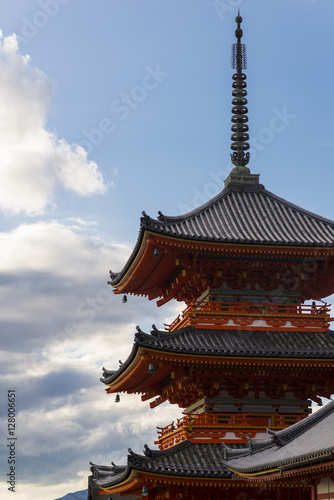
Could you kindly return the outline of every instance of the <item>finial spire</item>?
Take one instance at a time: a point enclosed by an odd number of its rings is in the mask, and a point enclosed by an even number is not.
[[[238,71],[233,75],[232,92],[233,97],[232,102],[233,105],[232,110],[233,115],[231,120],[233,124],[231,128],[233,133],[231,137],[232,142],[231,147],[232,151],[231,160],[235,167],[232,171],[240,173],[250,173],[250,170],[245,166],[248,164],[250,156],[249,152],[245,153],[250,147],[248,142],[249,138],[248,132],[249,128],[247,124],[248,120],[247,114],[248,112],[247,104],[246,75],[241,71],[247,67],[246,45],[241,43],[243,32],[240,26],[243,20],[238,9],[238,15],[235,19],[237,26],[235,33],[238,42],[232,45],[232,68]]]

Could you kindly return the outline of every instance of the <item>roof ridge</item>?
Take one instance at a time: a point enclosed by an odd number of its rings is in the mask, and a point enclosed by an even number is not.
[[[277,432],[275,434],[280,440],[282,442],[282,446],[284,446],[302,434],[325,418],[329,415],[334,412],[334,399],[315,412],[311,414],[306,418],[292,425],[287,428]]]
[[[230,192],[261,192],[265,195],[286,206],[298,212],[301,212],[307,216],[318,220],[325,223],[334,224],[334,220],[326,218],[314,212],[312,212],[281,197],[268,190],[261,184],[257,185],[247,184],[231,183],[228,187],[219,192],[217,195],[201,205],[184,214],[173,216],[163,215],[163,217],[160,215],[156,218],[151,217],[146,214],[141,219],[141,227],[154,229],[151,224],[153,223],[161,227],[170,224],[183,220],[188,219],[200,213],[214,205],[223,198],[229,195]]]
[[[319,215],[289,201],[269,191],[264,188],[263,193],[269,197],[281,203],[298,212],[303,212],[305,215],[318,220],[325,223],[334,224],[334,220],[325,218],[325,217]]]
[[[332,425],[334,412],[334,401],[332,401],[325,406],[303,420],[292,425],[286,429],[275,432],[271,432],[272,437],[262,442],[262,449],[258,448],[259,457],[250,456],[258,454],[250,451],[247,453],[233,453],[232,450],[225,451],[224,458],[227,467],[236,472],[248,473],[261,470],[265,474],[268,469],[283,468],[289,464],[293,466],[300,464],[306,460],[318,460],[328,456],[333,458],[334,448],[333,441],[330,435],[324,434],[322,422],[325,418],[330,419],[329,425]],[[319,436],[319,429],[322,435],[319,442],[317,440],[315,446],[303,447],[303,443],[309,443],[314,441],[314,436]],[[306,438],[302,436],[305,432]],[[318,430],[314,427],[318,425]]]
[[[157,219],[155,219],[147,215],[145,220],[155,221],[153,222],[160,225],[166,225],[169,223],[173,223],[179,220],[187,219],[214,205],[222,198],[226,197],[230,192],[235,191],[255,192],[265,190],[264,185],[260,184],[253,185],[251,184],[246,184],[232,183],[221,191],[215,196],[201,205],[188,212],[184,214],[173,216],[168,216],[164,214],[162,218],[160,215]],[[161,213],[159,210],[159,214]],[[143,218],[140,219],[143,220]]]
[[[185,440],[167,449],[161,450],[157,449],[157,450],[150,449],[146,443],[144,446],[144,455],[136,455],[144,458],[148,458],[152,460],[159,457],[163,456],[167,456],[179,451],[191,445],[191,443],[189,440]]]

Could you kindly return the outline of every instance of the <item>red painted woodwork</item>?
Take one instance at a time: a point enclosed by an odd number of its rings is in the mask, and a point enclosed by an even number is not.
[[[212,412],[214,413],[192,414],[188,414],[167,426],[163,427],[157,427],[158,431],[158,439],[156,442],[161,450],[169,448],[185,440],[193,442],[212,443],[247,443],[246,433],[250,438],[255,437],[256,433],[265,433],[268,427],[276,431],[287,427],[292,424],[305,418],[308,414],[294,414],[284,415],[276,413],[244,413]],[[237,437],[226,439],[225,437],[228,432],[234,432]]]
[[[119,282],[115,283],[114,293],[142,295],[152,299],[160,298],[157,303],[160,306],[172,299],[184,301],[188,304],[198,298],[206,289],[221,287],[224,282],[229,286],[238,290],[250,285],[252,289],[257,285],[269,291],[282,287],[287,290],[298,290],[303,300],[312,299],[321,299],[328,296],[334,292],[334,248],[293,247],[256,245],[243,245],[184,240],[179,238],[163,236],[146,230],[139,248],[131,265]],[[155,248],[159,248],[159,258],[154,257]]]
[[[283,329],[286,331],[325,331],[329,329],[330,314],[330,307],[326,305],[317,306],[315,305],[310,305],[259,303],[245,303],[237,302],[233,303],[212,301],[194,301],[176,318],[172,324],[166,326],[168,331],[173,331],[189,325],[192,325],[198,328],[204,328],[215,329],[219,328],[228,329],[235,329],[241,326],[250,330],[276,330]],[[259,325],[259,319],[263,323]]]

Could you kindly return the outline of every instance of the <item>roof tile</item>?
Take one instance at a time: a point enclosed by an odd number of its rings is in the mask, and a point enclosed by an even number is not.
[[[183,238],[226,242],[316,246],[334,246],[334,222],[307,211],[283,199],[264,189],[262,185],[253,186],[245,184],[231,185],[207,203],[187,214],[175,217],[165,217],[161,220],[142,218],[142,226],[162,234],[171,235],[176,235]]]

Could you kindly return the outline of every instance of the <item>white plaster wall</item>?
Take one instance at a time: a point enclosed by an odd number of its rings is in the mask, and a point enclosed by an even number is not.
[[[318,486],[317,487],[317,494],[325,494],[329,492],[332,493],[334,492],[334,482],[327,478],[322,478]]]

